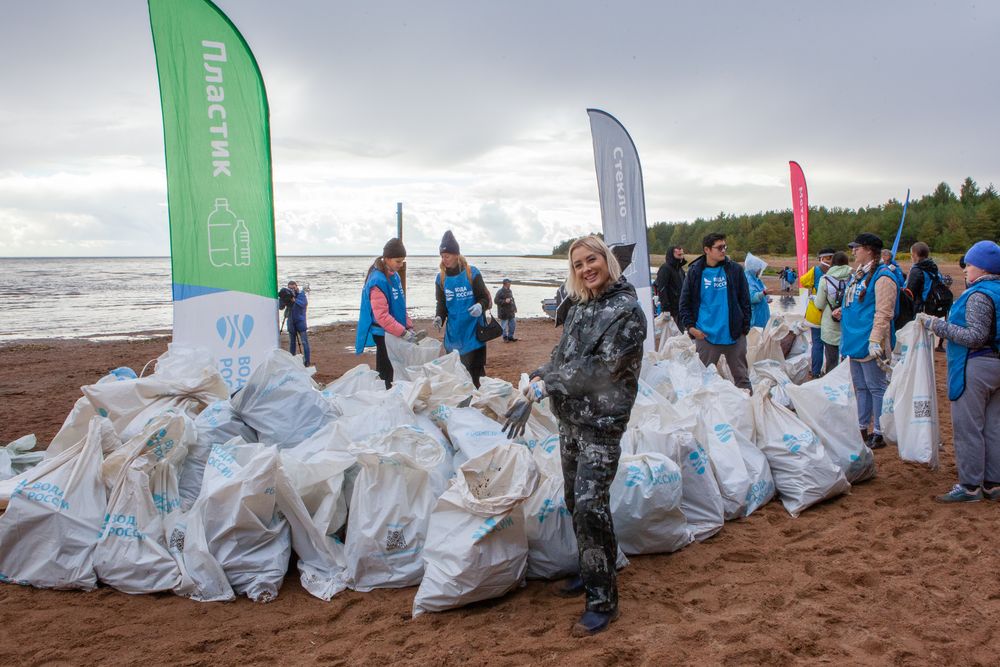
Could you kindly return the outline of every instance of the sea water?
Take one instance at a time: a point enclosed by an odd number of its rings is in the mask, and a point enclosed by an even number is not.
[[[0,299],[5,315],[0,331],[0,342],[40,338],[124,339],[169,334],[172,324],[170,258],[0,258]],[[363,279],[374,257],[278,257],[278,274],[280,286],[292,280],[309,285],[308,324],[312,326],[357,321]],[[541,300],[553,296],[567,274],[566,260],[490,256],[468,258],[480,270],[492,295],[506,278],[511,278],[519,317],[544,317]],[[438,256],[415,256],[407,258],[407,301],[411,318],[433,318],[435,307],[434,278],[440,265]]]

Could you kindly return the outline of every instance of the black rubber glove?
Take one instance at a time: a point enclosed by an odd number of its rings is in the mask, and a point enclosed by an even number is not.
[[[509,439],[513,440],[524,434],[527,422],[531,412],[531,402],[526,400],[519,400],[504,414],[507,419],[504,425],[503,430]]]

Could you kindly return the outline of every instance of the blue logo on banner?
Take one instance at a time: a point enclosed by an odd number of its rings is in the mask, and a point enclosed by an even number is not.
[[[254,322],[253,317],[248,314],[242,315],[232,315],[220,317],[216,323],[217,332],[221,340],[231,349],[238,348],[242,348],[250,336],[254,326]]]

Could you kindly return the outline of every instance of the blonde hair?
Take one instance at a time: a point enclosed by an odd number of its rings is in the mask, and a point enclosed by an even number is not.
[[[577,275],[573,265],[573,254],[574,250],[581,247],[601,255],[605,258],[610,276],[609,283],[617,281],[623,275],[619,262],[611,250],[601,238],[593,235],[589,235],[578,239],[571,244],[568,253],[569,275],[566,282],[567,295],[575,301],[585,303],[599,294],[600,292],[594,292],[585,286],[584,282]],[[601,286],[601,291],[607,286]]]
[[[472,284],[472,278],[470,266],[464,255],[458,254],[458,265],[460,269],[465,271],[470,284]],[[443,288],[445,284],[446,272],[446,267],[443,261],[439,264],[440,274],[440,284]]]

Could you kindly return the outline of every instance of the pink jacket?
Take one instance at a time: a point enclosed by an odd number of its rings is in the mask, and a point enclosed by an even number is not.
[[[380,326],[388,333],[398,337],[402,337],[407,329],[412,328],[412,319],[407,315],[407,320],[405,329],[390,313],[388,302],[383,292],[376,287],[372,287],[369,294],[371,306],[375,321]]]

